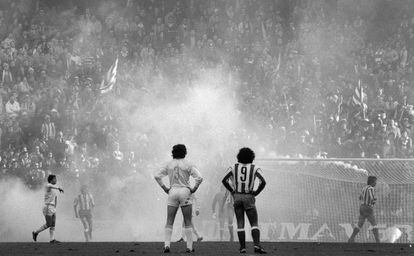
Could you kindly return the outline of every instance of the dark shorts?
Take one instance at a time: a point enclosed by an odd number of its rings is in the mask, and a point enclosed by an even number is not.
[[[46,222],[47,227],[55,227],[56,221],[56,214],[52,214],[54,215],[47,215],[45,216]]]
[[[236,194],[238,193],[234,194],[234,208],[239,208],[241,207],[245,209],[243,210],[249,210],[247,209],[255,208],[255,198],[253,195],[249,194]]]
[[[362,227],[366,219],[370,222],[372,226],[376,226],[376,220],[374,215],[374,211],[372,207],[365,205],[362,204],[360,207],[360,214],[358,224],[359,227]]]
[[[82,218],[91,218],[92,216],[91,211],[89,210],[79,210],[79,217]]]

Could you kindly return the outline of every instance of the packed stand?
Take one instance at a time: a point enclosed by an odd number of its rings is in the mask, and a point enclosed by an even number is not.
[[[235,131],[235,141],[240,137],[256,137],[260,141],[267,141],[266,151],[278,156],[305,157],[411,157],[414,114],[411,84],[413,80],[412,41],[414,37],[414,19],[403,12],[403,8],[395,8],[386,14],[395,18],[390,22],[380,23],[378,17],[382,13],[357,11],[374,9],[363,5],[351,7],[339,1],[335,4],[328,1],[143,1],[67,1],[63,4],[50,1],[3,1],[0,5],[1,77],[1,172],[3,176],[19,176],[35,189],[49,172],[64,173],[74,178],[95,173],[116,171],[125,175],[140,172],[156,157],[153,150],[147,150],[152,139],[159,135],[144,130],[139,134],[130,132],[133,120],[128,120],[125,108],[112,104],[113,99],[123,99],[131,110],[139,105],[131,95],[156,95],[160,98],[192,86],[191,82],[194,77],[193,67],[208,68],[220,66],[239,77],[236,94],[243,117],[258,124],[249,131]],[[118,56],[119,60],[118,84],[109,93],[101,94],[100,89],[102,78]],[[165,85],[151,88],[157,78],[162,76]]]

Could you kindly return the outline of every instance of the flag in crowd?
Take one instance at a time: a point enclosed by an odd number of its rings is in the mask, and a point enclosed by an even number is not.
[[[365,104],[367,96],[366,93],[365,93],[360,79],[358,80],[358,84],[355,88],[352,98],[352,100],[355,106],[360,106],[362,110],[363,117],[365,118],[365,113],[367,105]]]
[[[364,98],[365,94],[361,83],[361,79],[360,81],[359,79],[358,84],[355,88],[353,95],[353,101],[355,105],[358,105],[363,106],[364,102]]]
[[[118,58],[114,61],[116,62],[111,66],[106,75],[102,81],[101,85],[100,85],[99,89],[101,93],[106,93],[112,90],[113,86],[115,85],[117,76]]]

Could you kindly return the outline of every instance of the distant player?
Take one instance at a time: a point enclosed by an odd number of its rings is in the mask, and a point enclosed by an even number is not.
[[[192,200],[193,210],[192,217],[198,217],[200,214],[200,206],[199,199],[193,194],[192,193],[190,199]],[[197,242],[201,242],[203,239],[203,237],[202,237],[194,224],[194,219],[192,219],[192,229],[193,233],[196,237]],[[181,237],[177,242],[182,242],[186,241],[185,236],[185,228],[184,221],[183,221]]]
[[[172,154],[173,159],[165,166],[161,168],[155,176],[156,180],[161,187],[168,195],[167,217],[167,221],[165,229],[165,240],[164,253],[169,253],[170,249],[171,237],[175,218],[177,211],[180,205],[184,218],[185,232],[187,240],[187,247],[186,252],[190,253],[194,252],[193,246],[192,229],[192,204],[191,195],[197,190],[203,179],[200,173],[196,167],[188,162],[184,159],[187,153],[185,145],[181,144],[173,145]],[[168,188],[163,184],[162,177],[169,176],[170,187]],[[191,189],[189,181],[191,175],[195,180],[195,185]]]
[[[255,198],[265,187],[266,183],[261,170],[253,164],[255,157],[255,153],[249,148],[241,148],[237,156],[238,163],[233,166],[228,168],[226,176],[223,178],[222,182],[226,189],[232,193],[234,197],[234,209],[237,221],[237,230],[240,246],[240,253],[246,253],[244,222],[244,213],[246,213],[251,226],[251,232],[254,244],[254,252],[260,254],[266,254],[267,252],[260,246],[260,232],[258,226],[258,216],[255,204]],[[254,189],[256,177],[259,181],[259,185],[256,191]],[[231,185],[229,182],[231,179]]]
[[[45,205],[43,208],[43,213],[46,220],[46,224],[42,225],[38,230],[32,232],[32,237],[34,241],[37,241],[37,237],[39,233],[49,228],[50,236],[50,243],[60,243],[59,241],[55,240],[54,235],[56,220],[57,193],[58,190],[61,193],[65,192],[60,187],[56,186],[57,180],[56,175],[48,175],[48,183],[45,188],[45,194],[44,199]]]
[[[355,242],[355,237],[359,232],[363,225],[366,219],[370,222],[373,227],[373,232],[376,242],[380,244],[379,233],[377,226],[376,228],[377,223],[374,214],[373,207],[376,202],[374,191],[374,186],[375,188],[378,179],[374,176],[369,176],[367,181],[367,185],[363,188],[359,198],[361,202],[359,219],[357,227],[355,227],[351,236],[347,242],[351,243]]]
[[[74,200],[74,207],[75,217],[80,219],[84,227],[84,234],[86,242],[88,242],[93,239],[92,238],[92,230],[93,226],[92,217],[92,210],[95,206],[94,200],[92,194],[89,193],[88,188],[86,185],[82,185],[84,186],[81,186],[81,192]]]
[[[234,210],[233,203],[234,205],[233,195],[223,186],[221,186],[220,190],[215,196],[213,200],[212,206],[213,218],[218,217],[219,222],[220,236],[220,241],[224,240],[223,239],[224,231],[224,227],[226,219],[230,237],[230,242],[234,242],[233,226]],[[217,207],[217,212],[216,210]]]

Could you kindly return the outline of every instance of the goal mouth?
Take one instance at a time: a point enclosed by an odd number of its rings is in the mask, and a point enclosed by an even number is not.
[[[271,241],[347,242],[360,218],[360,205],[359,196],[363,187],[367,184],[367,176],[376,176],[378,180],[374,190],[377,201],[373,208],[376,223],[375,227],[379,230],[381,242],[411,243],[412,239],[412,232],[414,212],[414,159],[360,159],[346,158],[324,159],[297,159],[287,158],[267,159],[256,159],[256,164],[261,167],[268,184],[263,193],[257,198],[257,206],[265,230],[264,235]],[[375,242],[372,231],[373,227],[366,218],[364,224],[356,240],[358,242]]]

